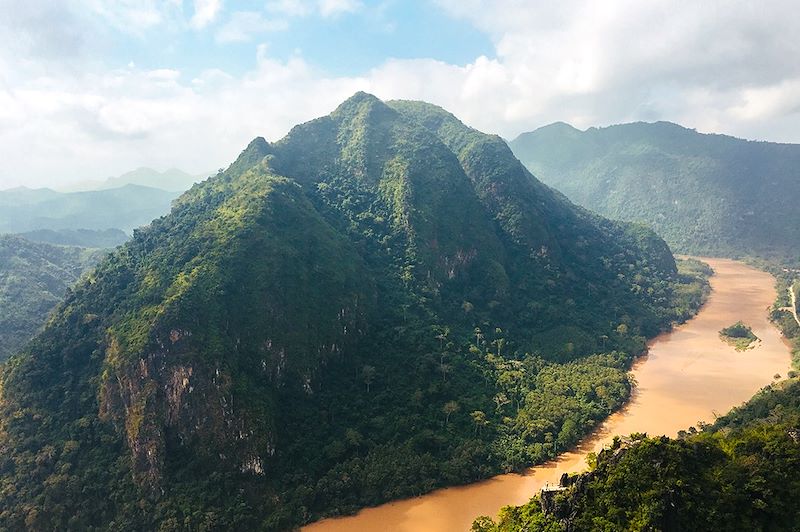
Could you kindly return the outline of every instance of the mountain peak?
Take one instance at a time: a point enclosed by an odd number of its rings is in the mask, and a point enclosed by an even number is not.
[[[582,133],[579,129],[566,122],[561,121],[557,121],[547,125],[538,129],[550,129],[563,131],[567,131],[577,133]]]
[[[374,95],[361,91],[360,90],[340,104],[330,115],[333,118],[343,118],[360,114],[365,112],[369,115],[375,109],[388,109],[385,103]]]
[[[279,142],[255,138],[227,170],[187,191],[168,214],[138,233],[75,287],[43,332],[1,379],[0,446],[4,451],[0,485],[20,488],[0,491],[0,529],[23,529],[32,501],[57,501],[58,512],[43,502],[37,529],[59,529],[86,524],[130,523],[132,528],[152,529],[174,517],[193,530],[212,511],[219,527],[284,530],[344,506],[327,498],[326,488],[308,492],[302,485],[335,486],[348,474],[355,490],[363,490],[400,461],[428,487],[447,479],[454,447],[432,445],[419,463],[420,439],[406,430],[393,436],[392,419],[428,432],[432,441],[457,433],[466,446],[476,434],[466,415],[468,405],[484,405],[492,424],[499,427],[510,412],[490,407],[503,385],[485,380],[497,370],[493,362],[445,347],[467,345],[477,326],[490,325],[515,351],[537,353],[549,364],[575,360],[603,349],[596,339],[605,336],[611,349],[637,345],[617,334],[605,315],[624,315],[632,333],[653,335],[663,323],[674,267],[668,248],[652,234],[593,217],[567,203],[526,171],[500,138],[471,129],[441,108],[420,102],[386,102],[358,92],[329,115],[295,127]],[[509,459],[495,452],[494,434],[488,431],[479,451],[497,471]],[[62,483],[40,482],[40,471],[69,471],[75,490],[64,496]],[[465,417],[441,424],[442,404],[458,397]],[[415,486],[346,503],[351,507],[414,493]],[[13,412],[42,412],[43,420],[13,420]],[[537,415],[538,407],[521,398],[521,416]],[[457,478],[454,483],[475,475],[470,457]],[[545,457],[538,453],[512,458],[520,466]],[[634,284],[627,274],[634,263],[644,274]],[[559,437],[564,448],[574,444],[577,434]],[[366,445],[341,445],[345,433]],[[377,448],[384,449],[378,463],[367,462]],[[32,440],[56,449],[31,449]],[[98,479],[96,471],[112,471],[112,477]],[[84,521],[65,521],[83,512]]]
[[[235,175],[239,175],[260,161],[270,153],[270,144],[262,137],[260,136],[253,139],[241,153],[236,160],[228,169],[228,173]]]
[[[364,103],[384,103],[379,98],[372,94],[362,91],[358,91],[342,102],[339,107],[353,105],[360,105]]]

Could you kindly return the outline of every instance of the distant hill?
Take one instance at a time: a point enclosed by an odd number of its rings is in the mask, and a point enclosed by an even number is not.
[[[500,138],[471,129],[443,109],[421,102],[386,102],[359,92],[329,115],[297,126],[279,142],[255,138],[229,168],[180,196],[170,213],[138,232],[73,287],[44,330],[0,374],[0,529],[239,530],[287,530],[316,518],[526,467],[568,448],[628,398],[633,386],[626,371],[649,337],[687,317],[701,301],[701,283],[679,269],[665,242],[644,226],[606,220],[575,205],[531,176]]]
[[[175,192],[182,192],[189,189],[192,185],[205,179],[212,174],[190,174],[179,169],[173,168],[161,172],[147,167],[141,167],[115,177],[110,177],[104,180],[79,182],[66,187],[64,191],[78,191],[101,190],[121,187],[127,185],[138,185]]]
[[[0,209],[11,206],[34,205],[60,197],[61,193],[48,188],[39,188],[33,189],[25,187],[16,187],[11,189],[0,190]]]
[[[510,145],[515,154],[539,179],[561,191],[577,203],[611,218],[646,223],[655,229],[676,251],[720,255],[755,255],[800,259],[800,145],[748,141],[721,135],[702,134],[668,122],[627,124],[581,131],[563,123],[556,123],[519,136]]]
[[[21,349],[43,325],[49,313],[64,297],[68,286],[72,285],[87,268],[95,263],[102,256],[101,252],[36,243],[17,237],[6,235],[0,238],[0,363]]]
[[[35,230],[17,234],[19,236],[31,241],[66,246],[74,246],[78,247],[102,249],[115,247],[122,244],[129,239],[129,235],[119,229],[92,230],[88,229],[62,229],[58,230],[44,229]]]
[[[64,193],[46,189],[34,189],[18,188],[0,191],[0,232],[11,233],[20,233],[45,229],[53,231],[87,229],[96,230],[117,229],[130,233],[133,229],[147,224],[154,219],[169,212],[171,203],[180,193],[137,185],[126,185],[118,188],[93,191]]]

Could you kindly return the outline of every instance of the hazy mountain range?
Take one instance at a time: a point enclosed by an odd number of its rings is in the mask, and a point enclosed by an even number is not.
[[[109,189],[116,188],[131,184],[175,192],[182,192],[189,189],[194,184],[207,178],[212,172],[192,175],[176,168],[168,169],[162,172],[146,167],[141,167],[118,176],[110,177],[104,180],[86,181],[71,184],[60,189],[66,192]]]
[[[611,218],[646,223],[659,233],[676,251],[712,255],[756,255],[800,260],[800,145],[748,141],[722,135],[703,134],[668,122],[626,124],[580,131],[564,123],[556,123],[519,136],[509,144],[516,156],[541,180],[561,191],[578,204]]]

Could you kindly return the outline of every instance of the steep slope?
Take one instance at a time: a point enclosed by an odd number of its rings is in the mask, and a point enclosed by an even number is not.
[[[6,235],[0,237],[0,328],[0,363],[19,350],[41,329],[51,310],[61,301],[68,287],[74,283],[84,271],[100,259],[101,253],[75,248],[61,247],[32,242],[21,238]]]
[[[118,229],[129,232],[135,228],[148,223],[154,218],[169,212],[171,203],[180,193],[135,185],[127,185],[122,187],[113,189],[83,192],[60,193],[47,189],[28,190],[20,188],[0,191],[0,232],[19,233],[38,230],[88,229],[95,230]]]
[[[635,123],[580,131],[560,122],[521,135],[510,144],[516,156],[540,179],[563,192],[576,203],[615,219],[643,222],[651,226],[679,252],[722,255],[756,255],[797,260],[800,239],[800,145],[747,141],[726,136],[701,134],[671,123]]]
[[[520,467],[564,449],[625,400],[631,389],[625,370],[648,336],[691,313],[696,304],[666,245],[647,229],[606,221],[576,207],[531,177],[501,140],[470,129],[439,108],[416,102],[386,103],[360,92],[327,116],[296,127],[278,143],[256,138],[230,167],[177,199],[171,213],[139,231],[71,292],[44,332],[3,372],[0,408],[0,524],[10,528],[200,528],[282,529],[320,517]]]

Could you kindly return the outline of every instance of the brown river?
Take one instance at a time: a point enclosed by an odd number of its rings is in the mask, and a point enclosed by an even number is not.
[[[584,469],[587,452],[599,450],[618,434],[626,435],[635,432],[673,436],[699,421],[713,422],[714,417],[747,400],[762,387],[772,382],[776,373],[784,377],[789,370],[790,354],[778,331],[768,320],[768,308],[776,297],[773,276],[736,261],[721,259],[702,259],[713,267],[715,274],[711,279],[712,292],[707,303],[695,318],[650,342],[649,354],[633,364],[632,373],[638,384],[628,404],[610,417],[575,450],[563,454],[553,461],[529,469],[523,474],[504,474],[474,484],[437,490],[421,497],[393,502],[363,510],[354,516],[322,520],[302,529],[307,532],[399,531],[406,532],[467,531],[478,515],[495,516],[502,506],[524,504],[546,484],[556,485],[562,472],[577,472]],[[745,321],[761,340],[754,349],[740,352],[720,340],[717,331],[740,320]]]

